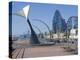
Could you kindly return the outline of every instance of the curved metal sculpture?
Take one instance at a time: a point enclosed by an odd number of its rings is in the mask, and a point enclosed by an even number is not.
[[[30,43],[33,44],[40,44],[40,43],[36,34],[32,27],[31,22],[30,24],[29,18],[27,21],[31,30],[31,38],[29,39],[31,39]],[[13,15],[21,16],[21,17],[25,19],[25,17],[20,15],[18,15],[14,13]],[[41,32],[38,28],[37,29]]]
[[[32,24],[32,26],[36,28],[39,32],[41,34],[42,33],[40,29],[36,26]]]
[[[41,30],[36,26],[32,24],[32,26],[36,28],[39,32],[40,33],[36,35],[38,35],[38,39],[41,38],[41,34],[42,34]]]
[[[32,27],[31,23],[30,22],[28,18],[27,21],[31,30],[31,38],[30,43],[33,44],[40,44],[40,43],[36,34]]]
[[[49,26],[43,21],[39,19],[33,19],[34,21],[38,21],[44,24],[47,28],[49,32],[50,36],[50,41],[52,41],[51,38],[51,32]]]

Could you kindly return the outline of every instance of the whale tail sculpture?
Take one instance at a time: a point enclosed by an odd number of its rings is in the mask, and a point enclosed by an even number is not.
[[[33,44],[40,44],[40,43],[36,34],[32,27],[31,22],[30,24],[29,18],[27,21],[31,30],[31,34],[30,43]]]

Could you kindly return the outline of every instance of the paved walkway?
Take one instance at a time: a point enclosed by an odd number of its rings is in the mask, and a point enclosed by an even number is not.
[[[35,46],[37,47],[24,48],[19,48],[14,50],[12,54],[12,58],[24,58],[37,57],[41,57],[54,56],[59,56],[68,55],[72,55],[72,52],[68,52],[63,48],[59,46]]]

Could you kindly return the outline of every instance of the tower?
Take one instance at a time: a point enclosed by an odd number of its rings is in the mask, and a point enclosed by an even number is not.
[[[65,21],[62,17],[59,11],[60,10],[56,10],[54,14],[53,20],[52,23],[52,31],[55,33],[60,32],[64,32],[65,31],[67,26]]]

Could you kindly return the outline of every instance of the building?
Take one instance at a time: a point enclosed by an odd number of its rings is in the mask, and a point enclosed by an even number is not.
[[[56,10],[54,14],[54,15],[52,23],[52,30],[54,33],[61,32],[61,33],[66,31],[66,27],[67,27],[65,20],[66,19],[63,19],[59,11],[60,10]]]
[[[78,17],[76,16],[72,16],[68,19],[67,24],[67,30],[69,34],[69,38],[72,39],[78,39]]]
[[[67,29],[67,25],[65,21],[65,19],[63,19],[59,11],[60,10],[56,10],[54,14],[52,23],[52,27],[53,35],[52,33],[53,39],[60,39],[60,40],[66,37],[64,36]]]

